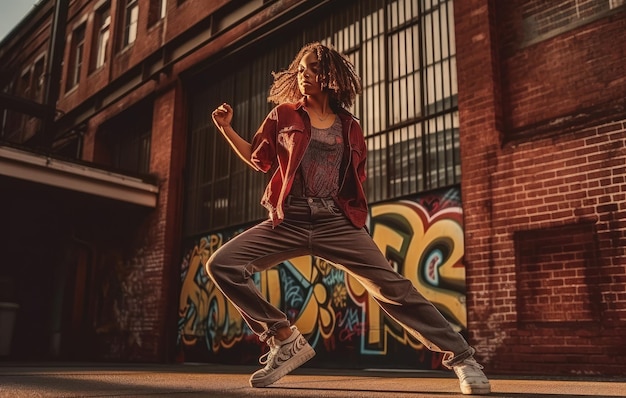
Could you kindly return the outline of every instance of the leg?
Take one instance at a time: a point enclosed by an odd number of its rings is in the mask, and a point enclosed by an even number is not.
[[[488,394],[491,390],[489,381],[482,371],[482,366],[473,359],[474,349],[470,347],[463,337],[452,329],[448,322],[435,307],[418,292],[411,282],[393,270],[382,253],[364,229],[357,230],[342,217],[323,218],[316,224],[313,235],[313,254],[327,259],[337,264],[359,280],[386,313],[400,324],[429,349],[444,353],[443,365],[454,370],[460,382],[460,387],[463,394]],[[332,214],[337,211],[330,206],[327,211]]]
[[[346,221],[338,218],[327,223],[319,223],[314,232],[314,254],[338,264],[361,283],[386,313],[400,324],[411,334],[431,350],[445,353],[444,364],[449,367],[471,356],[474,352],[462,336],[453,330],[448,322],[435,307],[418,292],[410,281],[396,272],[364,229],[358,230]]]
[[[284,222],[273,229],[271,221],[266,221],[238,235],[215,252],[207,262],[206,267],[208,273],[216,285],[238,310],[246,322],[255,333],[260,336],[261,341],[266,341],[270,349],[259,361],[266,366],[254,373],[250,379],[250,386],[255,387],[264,387],[275,382],[313,357],[315,352],[295,326],[290,326],[285,314],[271,304],[261,295],[251,277],[254,272],[263,271],[285,260],[310,253],[309,246],[311,229],[303,228],[296,223]]]
[[[262,341],[275,334],[280,329],[289,328],[289,323],[285,314],[268,302],[260,293],[251,277],[254,272],[262,271],[270,268],[285,260],[310,253],[307,248],[308,238],[299,228],[284,223],[273,229],[270,221],[265,221],[240,234],[219,248],[209,259],[206,264],[206,271],[217,286],[225,296],[237,309],[253,332],[260,336]]]

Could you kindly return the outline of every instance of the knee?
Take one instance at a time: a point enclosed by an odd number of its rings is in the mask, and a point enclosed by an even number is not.
[[[388,284],[382,287],[381,291],[382,295],[385,299],[389,300],[394,303],[405,303],[409,301],[415,300],[415,295],[421,296],[411,281],[407,279],[402,278]]]
[[[219,265],[220,263],[218,262],[214,253],[205,263],[204,266],[206,272],[209,277],[215,281],[216,277],[217,277],[221,274],[220,270],[221,266]]]
[[[225,257],[220,255],[218,250],[205,262],[205,270],[209,277],[218,285],[223,282],[231,283],[240,281],[243,278],[241,269],[235,265],[231,264]]]

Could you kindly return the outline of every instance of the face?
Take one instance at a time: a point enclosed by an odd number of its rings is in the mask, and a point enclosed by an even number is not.
[[[318,79],[319,73],[319,62],[315,52],[309,52],[303,56],[298,67],[297,79],[299,88],[302,94],[309,96],[318,94],[322,92],[321,86]]]

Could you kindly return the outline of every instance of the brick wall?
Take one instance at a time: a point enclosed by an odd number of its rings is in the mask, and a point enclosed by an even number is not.
[[[510,2],[496,2],[498,38],[501,57],[501,71],[505,84],[503,88],[507,118],[506,124],[510,134],[532,135],[544,130],[560,130],[571,125],[575,128],[584,120],[593,126],[595,120],[610,120],[613,114],[624,108],[626,88],[626,63],[622,62],[626,55],[626,41],[622,39],[626,26],[625,6],[611,10],[606,1],[587,1],[582,9],[576,5],[581,2],[570,1],[560,2],[560,8],[548,7],[552,2],[529,0]],[[531,30],[527,21],[537,17],[546,22],[533,24]],[[552,26],[555,20],[570,22],[557,29]],[[542,34],[543,30],[553,32],[554,36]],[[546,13],[552,15],[552,19],[545,18]],[[587,15],[594,9],[596,14]],[[566,20],[562,15],[571,15]]]
[[[158,316],[153,329],[145,329],[146,337],[154,342],[156,349],[154,359],[167,360],[172,358],[171,350],[175,346],[177,330],[176,326],[178,305],[175,299],[179,290],[179,267],[182,213],[183,171],[185,156],[186,127],[184,126],[182,88],[179,84],[165,91],[155,100],[154,109],[150,166],[151,172],[161,177],[159,187],[159,198],[156,211],[150,218],[150,240],[139,249],[150,253],[147,259],[147,264],[154,272],[149,276],[154,282],[155,292],[160,292],[154,297],[154,316]]]
[[[493,210],[494,261],[496,274],[507,275],[505,283],[490,286],[494,292],[506,289],[508,293],[501,307],[492,309],[494,313],[503,312],[503,321],[490,325],[501,333],[501,345],[494,353],[492,365],[502,370],[548,373],[622,374],[626,363],[618,353],[625,351],[621,335],[626,309],[626,295],[622,289],[626,280],[625,263],[626,195],[624,155],[626,143],[626,123],[621,121],[561,136],[519,144],[514,148],[504,148],[498,160],[503,166],[494,173]],[[491,331],[478,334],[489,344]],[[512,185],[513,195],[508,194],[508,184]],[[510,364],[504,357],[514,359]]]
[[[479,355],[491,372],[509,372],[581,374],[623,374],[626,369],[625,346],[620,331],[626,325],[626,294],[623,287],[626,277],[626,117],[622,104],[626,83],[624,66],[616,60],[624,58],[626,41],[617,31],[624,31],[624,10],[615,10],[601,18],[528,46],[519,38],[524,30],[522,22],[536,1],[503,2],[472,0],[455,4],[462,159],[462,182],[466,235],[466,254],[470,341],[479,351]]]
[[[114,303],[115,311],[111,308],[111,302],[103,302],[103,312],[114,314],[107,318],[111,330],[98,331],[97,341],[100,346],[98,359],[162,362],[172,360],[176,338],[177,295],[179,287],[179,244],[181,240],[180,223],[182,219],[182,207],[181,202],[186,131],[184,124],[184,103],[180,85],[173,85],[160,91],[158,95],[150,98],[153,109],[150,167],[150,174],[157,177],[159,190],[158,201],[155,209],[134,209],[138,221],[129,227],[133,239],[127,239],[118,247],[107,247],[102,241],[97,241],[99,260],[112,276],[111,289],[122,291],[125,295]],[[114,119],[122,111],[136,104],[147,93],[137,90],[115,107],[109,108],[91,119],[85,143],[83,158],[107,164],[107,148],[98,128],[105,120]]]
[[[64,68],[61,85],[62,89],[58,107],[66,112],[70,111],[81,104],[85,99],[97,93],[130,69],[139,65],[149,56],[160,56],[164,50],[164,46],[186,30],[204,20],[231,0],[224,0],[208,2],[204,0],[189,0],[177,6],[175,2],[169,1],[168,15],[166,19],[152,24],[148,22],[150,5],[150,0],[139,0],[139,14],[137,38],[135,42],[126,48],[120,48],[121,34],[123,30],[123,22],[120,18],[123,12],[123,2],[115,1],[111,2],[111,38],[108,48],[108,58],[104,66],[94,71],[87,67],[88,61],[92,56],[91,52],[97,49],[91,45],[95,42],[98,29],[95,25],[94,14],[97,6],[102,6],[102,2],[90,1],[82,1],[72,2],[68,14],[68,39],[66,43]],[[72,30],[83,22],[86,28],[85,41],[85,66],[81,73],[81,83],[77,88],[66,92],[65,88],[68,75],[68,70]],[[204,28],[209,27],[210,23],[206,21]]]

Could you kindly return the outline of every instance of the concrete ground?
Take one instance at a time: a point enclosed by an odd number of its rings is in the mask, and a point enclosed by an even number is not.
[[[335,397],[391,398],[414,397],[462,397],[456,377],[450,372],[357,370],[336,370],[301,368],[269,387],[259,389],[248,387],[249,376],[256,369],[248,367],[201,364],[138,365],[134,364],[18,364],[0,363],[0,397],[147,397],[156,396],[179,397],[312,397],[316,398]],[[567,378],[491,376],[492,397],[572,397],[576,398],[599,397],[607,398],[626,397],[626,378]]]

